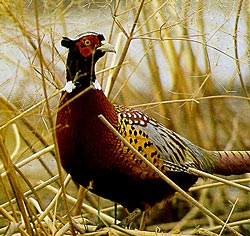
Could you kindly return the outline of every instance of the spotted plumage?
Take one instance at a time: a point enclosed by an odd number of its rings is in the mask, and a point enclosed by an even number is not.
[[[69,49],[66,68],[67,72],[67,83],[61,98],[56,124],[56,131],[61,161],[64,168],[76,182],[86,187],[91,183],[93,192],[103,197],[120,203],[131,211],[137,208],[144,210],[158,202],[169,197],[174,194],[174,190],[168,185],[148,166],[102,123],[98,117],[101,113],[121,135],[147,159],[182,188],[186,190],[195,183],[198,177],[188,173],[187,169],[191,167],[211,173],[230,175],[250,172],[250,151],[208,151],[197,146],[181,136],[165,127],[154,119],[138,110],[122,106],[113,105],[104,94],[95,77],[95,62],[109,51],[114,51],[113,47],[105,41],[103,35],[91,32],[87,32],[75,39],[63,38],[62,45]]]
[[[166,128],[161,124],[160,124],[154,119],[145,114],[140,111],[132,109],[127,107],[119,106],[115,106],[118,115],[119,125],[120,123],[119,130],[122,136],[132,145],[145,157],[153,163],[160,169],[164,171],[187,171],[188,167],[193,167],[200,168],[196,158],[196,154],[188,147],[189,144],[192,145],[189,141],[178,135],[172,131]]]

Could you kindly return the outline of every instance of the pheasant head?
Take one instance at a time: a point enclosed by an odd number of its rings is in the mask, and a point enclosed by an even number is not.
[[[67,72],[67,82],[71,82],[77,87],[81,87],[82,89],[86,88],[91,85],[91,83],[95,82],[95,63],[102,57],[103,57],[106,52],[115,52],[114,46],[105,41],[104,35],[93,32],[88,32],[78,36],[76,39],[70,39],[64,36],[62,42],[61,40],[61,45],[69,49],[66,68]]]

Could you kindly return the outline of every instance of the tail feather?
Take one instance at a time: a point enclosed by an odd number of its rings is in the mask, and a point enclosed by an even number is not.
[[[250,172],[250,151],[213,151],[209,154],[218,157],[214,160],[216,160],[213,164],[213,173],[217,174],[226,175],[241,174],[245,173]]]

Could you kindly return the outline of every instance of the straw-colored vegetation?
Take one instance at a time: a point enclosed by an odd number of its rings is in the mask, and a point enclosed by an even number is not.
[[[140,230],[128,230],[115,227],[105,228],[95,233],[95,226],[102,221],[110,225],[114,223],[114,203],[96,196],[86,189],[78,188],[65,173],[60,166],[56,145],[54,124],[60,91],[64,83],[66,51],[60,45],[61,36],[74,37],[78,34],[90,30],[94,30],[104,33],[107,40],[116,46],[117,52],[115,56],[110,54],[99,62],[97,67],[98,77],[106,94],[116,103],[138,107],[194,143],[208,149],[227,150],[231,149],[242,150],[250,149],[250,133],[249,120],[250,114],[249,65],[250,43],[249,45],[250,1],[208,1],[176,0],[164,1],[158,0],[122,1],[16,1],[0,0],[0,7],[0,60],[1,68],[0,91],[0,158],[0,234],[11,235],[74,235],[78,234],[95,235],[232,235],[232,228],[240,235],[250,235],[250,197],[249,188],[242,189],[229,183],[238,181],[242,185],[249,186],[250,178],[249,174],[227,177],[229,184],[223,184],[219,180],[201,179],[190,191],[190,195],[199,202],[193,203],[178,194],[170,201],[157,205],[145,217]],[[125,216],[125,210],[118,204],[118,216]],[[119,184],[119,180],[115,180],[114,185]]]

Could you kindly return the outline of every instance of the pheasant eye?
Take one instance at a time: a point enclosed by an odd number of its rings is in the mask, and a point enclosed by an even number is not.
[[[87,39],[88,40],[84,40],[86,41],[84,42],[86,46],[89,46],[91,43],[91,41]]]

